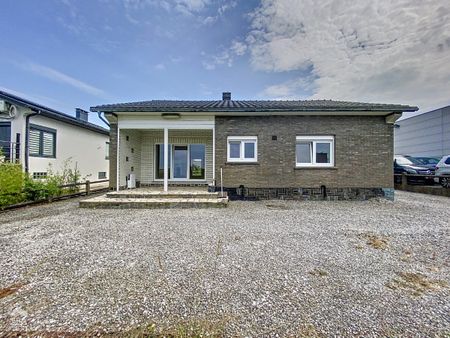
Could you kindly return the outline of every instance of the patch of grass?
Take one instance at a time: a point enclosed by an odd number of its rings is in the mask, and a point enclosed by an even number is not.
[[[388,246],[388,240],[386,237],[375,235],[377,234],[372,234],[368,233],[370,234],[364,234],[364,236],[366,239],[366,244],[375,249],[379,250],[383,250],[387,248]]]
[[[412,256],[412,252],[408,249],[406,250],[404,250],[403,255],[400,259],[401,261],[406,262],[410,262],[411,256]]]
[[[327,271],[316,268],[314,269],[310,271],[309,270],[309,274],[313,275],[314,276],[323,277],[328,276],[328,272]]]
[[[266,204],[266,206],[268,209],[283,210],[289,210],[289,207],[285,206],[287,205],[279,204]]]
[[[11,285],[8,287],[0,289],[0,299],[4,298],[15,293],[21,288],[25,285],[21,283],[19,283]]]
[[[224,246],[223,242],[221,238],[219,238],[217,242],[216,249],[216,256],[220,256],[223,255],[224,249],[223,245]]]
[[[159,338],[163,337],[178,338],[183,338],[224,337],[224,322],[212,322],[205,320],[197,321],[190,321],[177,323],[172,326],[158,326],[154,323],[144,325],[124,331],[113,331],[101,329],[91,328],[85,331],[72,332],[54,331],[17,331],[3,332],[6,337],[33,337],[48,338],[69,337],[67,338],[77,337],[86,338],[91,337],[114,338]]]
[[[304,324],[299,328],[298,337],[305,338],[320,338],[325,337],[314,325],[310,324]]]
[[[390,283],[386,284],[387,287],[394,290],[403,290],[415,296],[420,296],[426,292],[437,291],[442,288],[447,287],[447,282],[440,280],[435,280],[431,279],[427,276],[425,274],[408,272],[397,272],[397,278],[394,278]]]

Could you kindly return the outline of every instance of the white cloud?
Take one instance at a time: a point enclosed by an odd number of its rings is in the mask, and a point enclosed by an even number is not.
[[[32,72],[40,76],[44,77],[53,81],[65,84],[71,86],[75,88],[91,95],[101,97],[105,97],[106,93],[102,90],[97,88],[82,81],[74,78],[68,75],[56,70],[52,68],[41,65],[34,63],[31,62],[18,65],[23,69]]]
[[[315,85],[313,76],[310,75],[292,80],[279,84],[272,85],[267,87],[263,92],[263,97],[270,97],[276,99],[291,99],[289,100],[298,99],[306,99],[308,96],[298,94],[301,93],[315,91]]]
[[[136,10],[141,9],[148,5],[156,7],[160,7],[164,9],[169,12],[172,10],[174,10],[186,15],[191,15],[198,12],[202,11],[206,6],[210,4],[211,0],[124,0],[124,4],[125,8],[129,10],[131,9]]]
[[[238,56],[244,55],[247,51],[247,45],[237,40],[233,40],[229,48],[228,49],[224,49],[218,53],[214,55],[209,55],[204,52],[200,53],[203,57],[203,62],[202,60],[203,65],[206,70],[214,70],[218,66],[225,65],[229,67],[233,66],[234,59]]]
[[[312,98],[329,98],[334,99],[397,103],[418,104],[423,110],[450,104],[450,5],[448,0],[398,0],[394,1],[350,0],[324,0],[319,2],[314,0],[263,0],[261,6],[251,15],[252,29],[246,40],[251,54],[251,63],[255,69],[273,72],[294,71],[312,69],[311,79],[313,94]],[[283,92],[287,96],[298,94],[302,87],[295,79],[288,82],[274,85],[266,89],[266,93],[272,93],[279,97]]]
[[[155,70],[162,71],[166,69],[165,65],[162,63],[160,63],[154,66]]]
[[[241,42],[234,40],[232,43],[230,48],[236,55],[241,56],[245,54],[247,50],[247,45]]]
[[[203,66],[206,70],[212,70],[216,69],[217,66],[225,65],[229,67],[231,67],[233,63],[233,57],[230,53],[229,51],[225,50],[215,55],[207,55],[207,54],[203,52],[201,53],[204,58],[202,62]]]

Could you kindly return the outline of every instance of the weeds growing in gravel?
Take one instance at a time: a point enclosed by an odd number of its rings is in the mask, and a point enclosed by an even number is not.
[[[318,331],[314,325],[310,324],[305,324],[301,326],[298,333],[298,337],[305,338],[320,338],[325,337],[323,334]]]
[[[224,252],[223,246],[223,242],[221,238],[219,238],[217,242],[216,249],[216,256],[220,256],[223,255],[223,250]]]
[[[29,331],[17,332],[19,331],[4,332],[6,337],[31,337],[48,338],[65,337],[70,338],[74,337],[81,338],[95,337],[108,338],[159,338],[163,337],[178,338],[185,338],[222,337],[224,330],[224,324],[220,322],[219,323],[204,321],[181,322],[169,327],[160,327],[155,324],[150,324],[144,325],[125,331],[108,331],[91,328],[85,331],[79,332],[47,331]]]
[[[8,296],[13,294],[18,291],[18,290],[24,286],[24,284],[20,283],[15,284],[11,285],[8,287],[0,289],[0,299]]]
[[[370,246],[375,249],[382,250],[386,249],[388,246],[388,242],[387,238],[373,234],[366,234],[363,236],[367,239],[366,244]]]
[[[317,268],[316,268],[311,271],[309,271],[309,275],[310,274],[314,276],[316,276],[323,277],[328,275],[328,272]]]
[[[429,278],[425,275],[420,273],[404,272],[396,273],[398,277],[393,279],[392,282],[385,284],[389,288],[395,290],[401,289],[415,296],[420,296],[426,292],[431,291],[436,291],[444,287],[447,287],[447,282],[440,280],[434,280]]]

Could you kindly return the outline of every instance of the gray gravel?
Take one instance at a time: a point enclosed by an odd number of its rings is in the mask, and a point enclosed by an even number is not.
[[[352,202],[231,202],[227,209],[140,210],[90,210],[77,208],[77,199],[0,214],[0,288],[18,288],[0,297],[0,336],[11,332],[84,332],[94,330],[118,332],[153,323],[158,331],[180,325],[200,325],[228,336],[315,336],[443,336],[450,334],[450,257],[449,240],[450,198],[397,192],[395,202],[380,201]]]

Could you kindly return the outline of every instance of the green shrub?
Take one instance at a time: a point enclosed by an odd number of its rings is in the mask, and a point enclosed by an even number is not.
[[[19,164],[5,162],[0,164],[0,207],[14,204],[22,202],[24,199],[24,195],[22,192],[24,181],[24,177],[21,165]]]
[[[61,185],[74,184],[78,183],[80,180],[81,176],[79,171],[76,166],[76,164],[74,169],[70,168],[71,163],[72,159],[68,157],[68,159],[64,161],[62,170],[61,174],[57,173],[56,174],[55,176],[59,176],[59,177],[61,181]],[[68,193],[75,193],[79,191],[79,186],[74,186],[63,189]]]
[[[59,176],[51,176],[44,180],[34,180],[28,176],[25,180],[24,188],[23,190],[27,200],[33,201],[44,200],[50,199],[62,195],[62,190],[60,187],[61,181]]]

